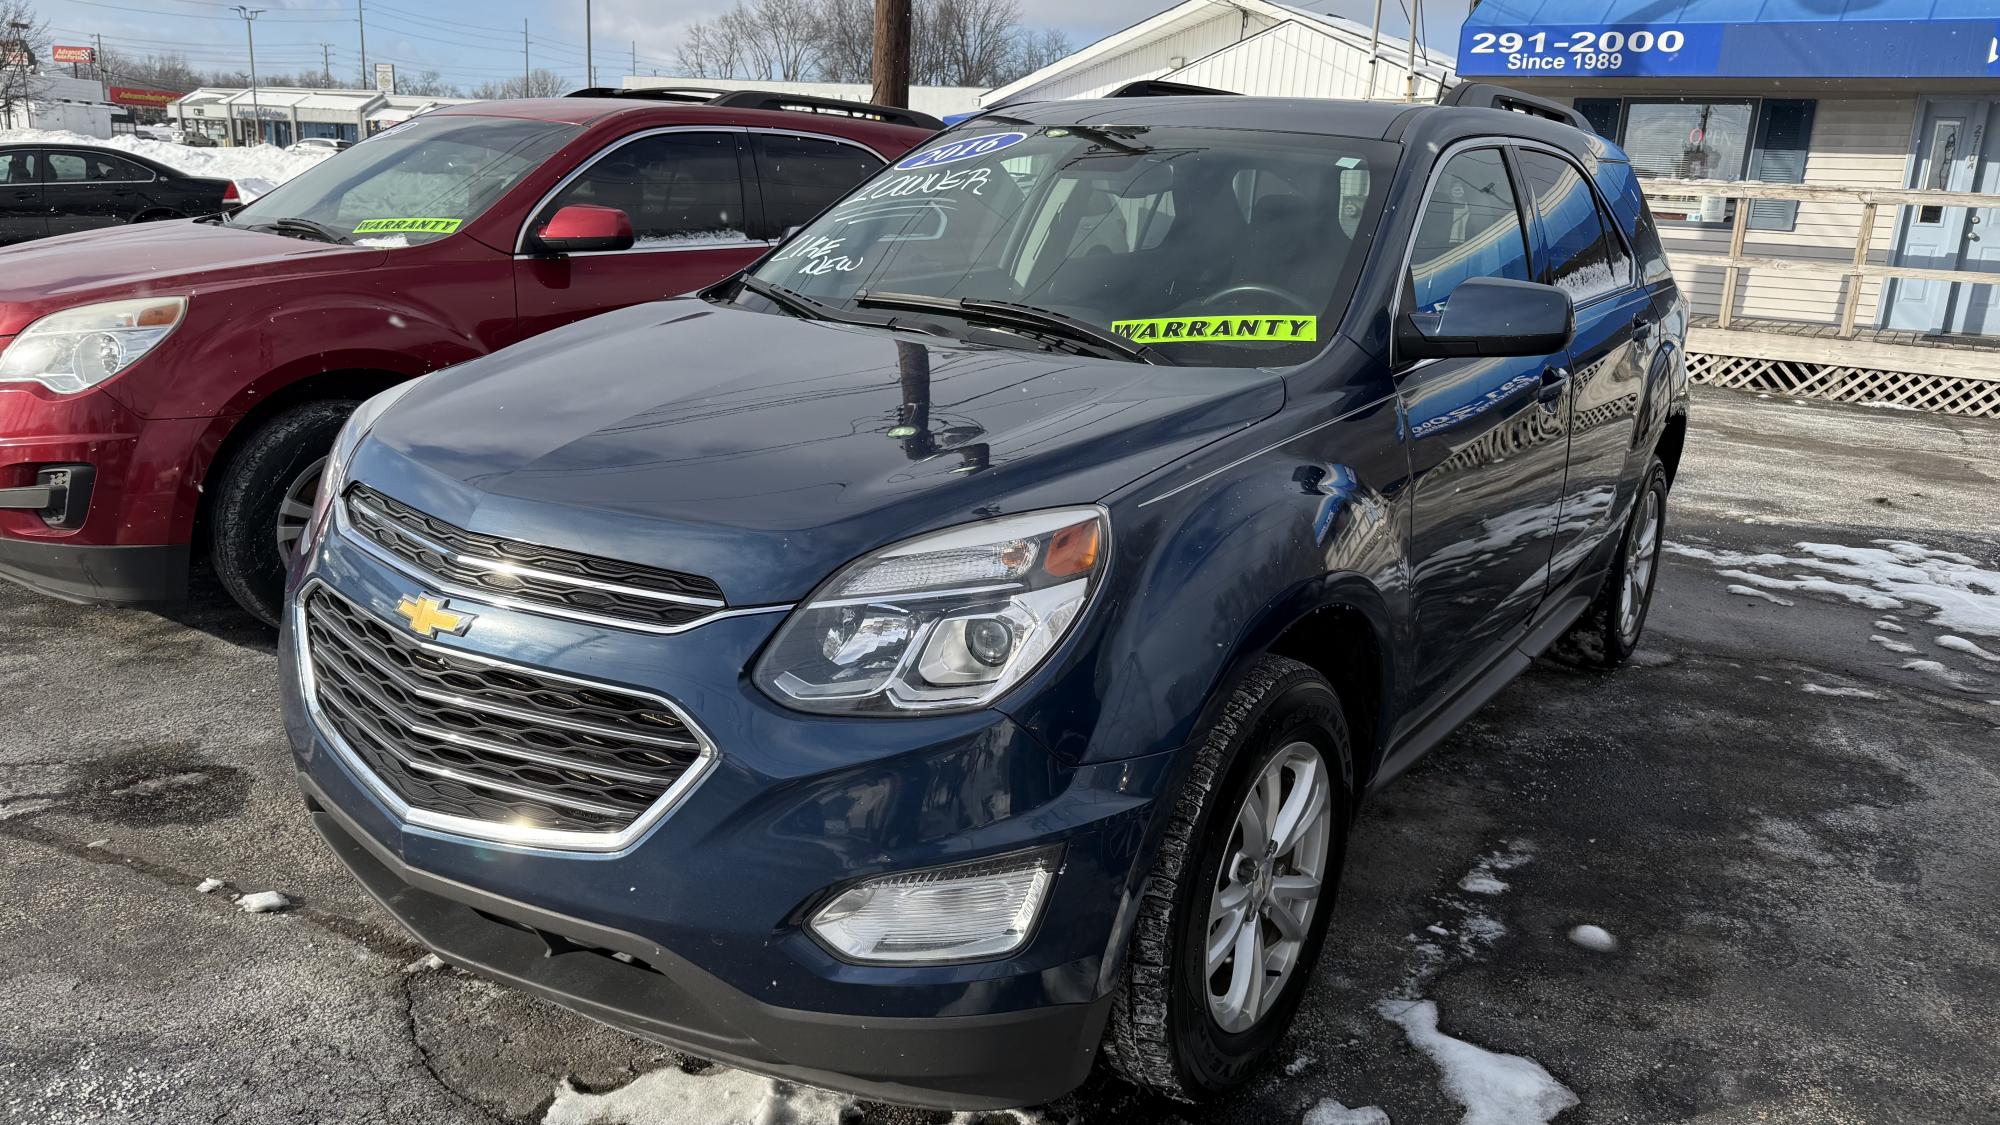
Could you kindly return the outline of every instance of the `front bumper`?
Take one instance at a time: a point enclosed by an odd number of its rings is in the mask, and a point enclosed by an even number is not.
[[[713,739],[711,766],[669,813],[614,850],[591,851],[454,835],[397,811],[319,724],[301,694],[309,684],[297,616],[288,614],[280,641],[286,717],[304,788],[334,849],[399,920],[447,959],[656,1040],[748,1068],[895,1101],[980,1110],[1042,1102],[1070,1090],[1089,1071],[1122,958],[1161,794],[1170,780],[1174,753],[1083,766],[1061,758],[997,711],[905,719],[836,719],[787,711],[768,700],[742,674],[783,618],[779,612],[724,618],[669,637],[598,627],[453,595],[450,608],[475,620],[462,634],[439,633],[432,647],[660,697],[687,711]],[[1033,936],[1011,955],[985,961],[923,965],[858,964],[835,957],[804,926],[818,904],[854,880],[1061,843],[1065,859]],[[385,624],[403,628],[396,606],[427,591],[419,580],[346,543],[336,529],[320,543],[294,591],[321,582]]]
[[[745,1069],[890,1101],[965,1110],[992,1109],[1045,1102],[1074,1088],[1088,1075],[1108,1012],[1110,998],[995,1014],[915,1018],[849,1016],[786,1008],[759,1001],[637,935],[559,914],[425,873],[400,862],[322,799],[306,780],[315,825],[376,900],[444,960],[638,1035]]]
[[[185,599],[190,551],[188,544],[153,546],[106,546],[74,543],[59,539],[13,539],[0,534],[0,577],[47,595],[74,602],[162,606],[177,604]]]

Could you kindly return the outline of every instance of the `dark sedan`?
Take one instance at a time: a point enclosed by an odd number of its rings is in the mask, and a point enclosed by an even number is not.
[[[109,226],[213,214],[235,206],[240,201],[236,186],[229,180],[194,177],[131,153],[93,146],[0,144],[0,245]]]

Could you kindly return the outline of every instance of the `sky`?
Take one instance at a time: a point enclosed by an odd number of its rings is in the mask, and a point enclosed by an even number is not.
[[[583,85],[585,0],[245,0],[266,10],[254,23],[259,75],[320,69],[324,59],[351,86],[361,78],[358,6],[365,7],[368,63],[394,62],[402,74],[437,69],[445,81],[464,87],[519,75],[523,65],[523,20],[527,24],[528,60]],[[226,0],[31,0],[58,44],[89,45],[91,34],[102,34],[106,47],[133,54],[179,52],[199,69],[248,69],[245,25]],[[639,73],[674,74],[675,47],[686,25],[722,11],[732,0],[590,0],[592,37],[599,83],[613,85],[631,69],[635,48]],[[1029,27],[1058,27],[1080,47],[1170,6],[1166,0],[1017,0]],[[1466,0],[1425,0],[1422,15],[1426,42],[1453,49]],[[1310,7],[1369,21],[1373,0],[1310,0]],[[1401,35],[1407,23],[1402,6],[1415,0],[1385,0],[1384,33]]]

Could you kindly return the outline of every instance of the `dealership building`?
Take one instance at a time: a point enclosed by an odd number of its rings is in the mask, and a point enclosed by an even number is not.
[[[1698,343],[1736,372],[1762,373],[1749,387],[1804,392],[1852,384],[1845,396],[2000,415],[2000,284],[1956,280],[2000,270],[2000,209],[1970,193],[2000,195],[2000,9],[1990,0],[1877,0],[1869,4],[1782,0],[1481,0],[1462,29],[1457,64],[1462,79],[1494,81],[1571,104],[1600,132],[1625,148],[1641,176],[1656,181],[1748,181],[1769,186],[1755,199],[1697,186],[1647,192],[1701,327]],[[1905,395],[1892,394],[1895,374],[1912,375]]]
[[[178,128],[228,147],[264,143],[285,146],[307,138],[328,138],[355,141],[430,109],[465,100],[389,94],[373,90],[306,89],[265,86],[251,89],[202,87],[191,92],[168,106],[168,114]]]

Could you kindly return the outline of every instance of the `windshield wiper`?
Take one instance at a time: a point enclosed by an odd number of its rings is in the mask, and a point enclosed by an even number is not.
[[[1029,329],[1088,346],[1101,354],[1107,352],[1123,358],[1159,365],[1171,365],[1172,361],[1153,348],[1068,315],[1020,303],[986,298],[948,298],[919,294],[865,291],[856,294],[854,304],[866,307],[900,308],[915,311],[938,311],[972,320]]]
[[[260,223],[244,224],[248,229],[264,230],[283,235],[303,235],[315,240],[335,244],[352,244],[352,239],[334,227],[308,219],[296,217],[284,217]]]
[[[746,273],[739,278],[739,285],[792,312],[808,319],[823,320],[841,320],[832,308],[817,300]]]

